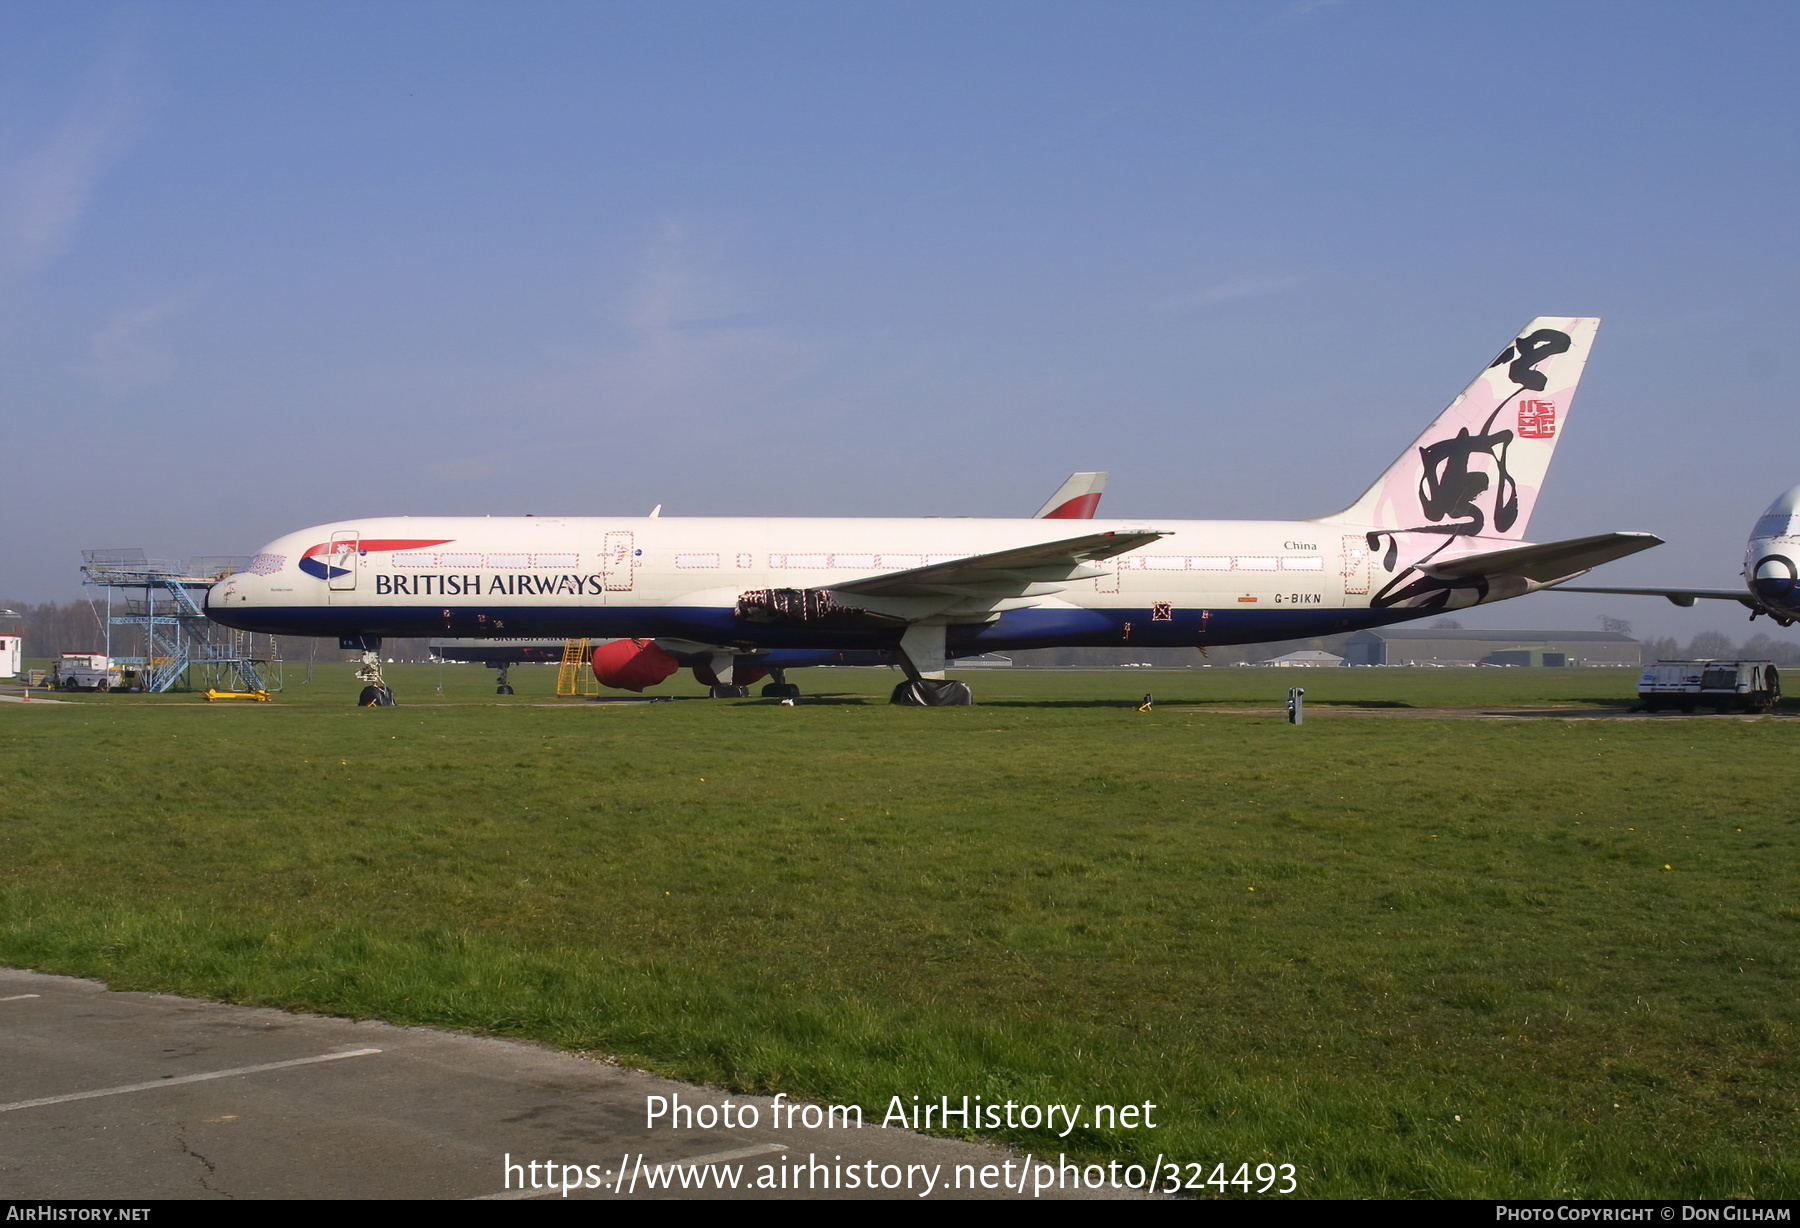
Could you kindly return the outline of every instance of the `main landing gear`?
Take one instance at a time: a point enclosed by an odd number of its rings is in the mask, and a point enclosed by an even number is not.
[[[901,683],[895,687],[890,699],[891,704],[909,706],[972,706],[974,702],[972,690],[967,683],[950,679],[921,677]]]
[[[945,645],[947,629],[945,625],[916,623],[909,626],[899,645],[902,666],[908,678],[893,689],[890,704],[908,706],[972,706],[974,702],[972,690],[967,683],[944,678],[943,673],[947,660]]]
[[[771,667],[770,674],[772,680],[763,686],[760,693],[763,698],[782,700],[794,700],[800,697],[801,689],[798,685],[787,683],[785,669]]]
[[[496,689],[496,695],[511,695],[515,693],[508,680],[509,663],[504,663],[497,664]]]
[[[761,688],[761,697],[782,700],[792,700],[800,697],[800,686],[787,682],[784,668],[757,666],[755,657],[741,657],[724,653],[715,654],[709,666],[695,668],[696,677],[703,681],[712,680],[709,684],[709,697],[716,699],[746,699],[750,697],[749,682],[753,682],[766,671],[773,680]],[[738,683],[740,661],[747,678],[747,683]]]

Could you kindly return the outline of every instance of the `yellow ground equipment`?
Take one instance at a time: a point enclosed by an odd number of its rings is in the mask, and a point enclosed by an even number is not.
[[[566,640],[557,678],[556,692],[557,696],[598,695],[598,682],[587,667],[588,659],[591,654],[591,640],[586,638]]]

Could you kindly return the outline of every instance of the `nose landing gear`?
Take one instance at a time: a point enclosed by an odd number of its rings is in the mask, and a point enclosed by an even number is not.
[[[380,654],[375,649],[363,649],[361,663],[355,675],[358,680],[366,683],[359,695],[358,706],[367,707],[395,706],[396,701],[391,690],[382,679]]]

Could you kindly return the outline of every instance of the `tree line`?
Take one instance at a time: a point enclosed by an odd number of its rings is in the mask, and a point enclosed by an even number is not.
[[[106,600],[103,596],[61,604],[8,601],[0,604],[11,616],[0,615],[0,634],[16,634],[23,628],[23,655],[28,659],[52,659],[64,652],[98,653],[106,650],[109,629]],[[331,662],[357,659],[361,654],[341,651],[333,638],[245,635],[241,641],[246,655],[257,659],[282,660],[290,663]],[[140,628],[129,625],[111,625],[111,652],[116,657],[142,657],[146,653]],[[381,654],[396,661],[425,661],[429,654],[427,637],[386,640]],[[212,627],[213,641],[223,643],[232,634],[223,628]],[[124,613],[123,602],[115,602],[115,614]]]
[[[1017,665],[1044,667],[1116,666],[1134,661],[1165,667],[1236,664],[1262,660],[1299,650],[1316,649],[1342,654],[1347,633],[1326,637],[1206,648],[1047,648],[1006,653]],[[104,597],[61,603],[0,602],[0,608],[16,613],[16,618],[0,617],[0,634],[24,627],[24,657],[50,659],[63,652],[101,652],[107,641],[107,608]],[[1800,643],[1759,632],[1739,644],[1723,633],[1703,630],[1684,644],[1671,635],[1642,640],[1644,662],[1660,659],[1758,659],[1784,666],[1800,665]],[[247,655],[299,664],[354,660],[358,654],[342,652],[330,638],[255,635],[247,637]],[[381,654],[396,661],[424,661],[429,658],[428,637],[387,640]],[[113,655],[124,657],[145,655],[138,628],[114,624],[111,638]],[[1608,629],[1630,633],[1630,623],[1608,618]],[[1433,626],[1461,625],[1450,619],[1439,619]]]
[[[1670,660],[1736,659],[1766,660],[1781,666],[1800,665],[1800,644],[1759,632],[1739,644],[1723,633],[1705,630],[1691,638],[1684,646],[1674,636],[1654,637],[1643,640],[1643,659],[1646,663],[1661,659]]]

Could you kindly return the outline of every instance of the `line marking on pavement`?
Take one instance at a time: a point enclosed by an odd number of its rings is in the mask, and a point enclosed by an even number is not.
[[[6,997],[0,998],[0,1002],[39,998],[39,994],[20,994]]]
[[[677,1158],[655,1162],[661,1166],[678,1165],[697,1166],[786,1151],[788,1147],[778,1144],[763,1144],[727,1151],[708,1154],[687,1159]],[[469,1201],[508,1200],[524,1200],[562,1194],[561,1186],[513,1189],[498,1193],[471,1197]],[[625,1175],[621,1171],[615,1179],[622,1180]],[[608,1191],[616,1194],[616,1188]]]
[[[284,1061],[162,1079],[153,1081],[10,1103],[0,1105],[0,1112],[172,1086],[367,1055],[380,1054],[382,1050],[372,1047]]]

